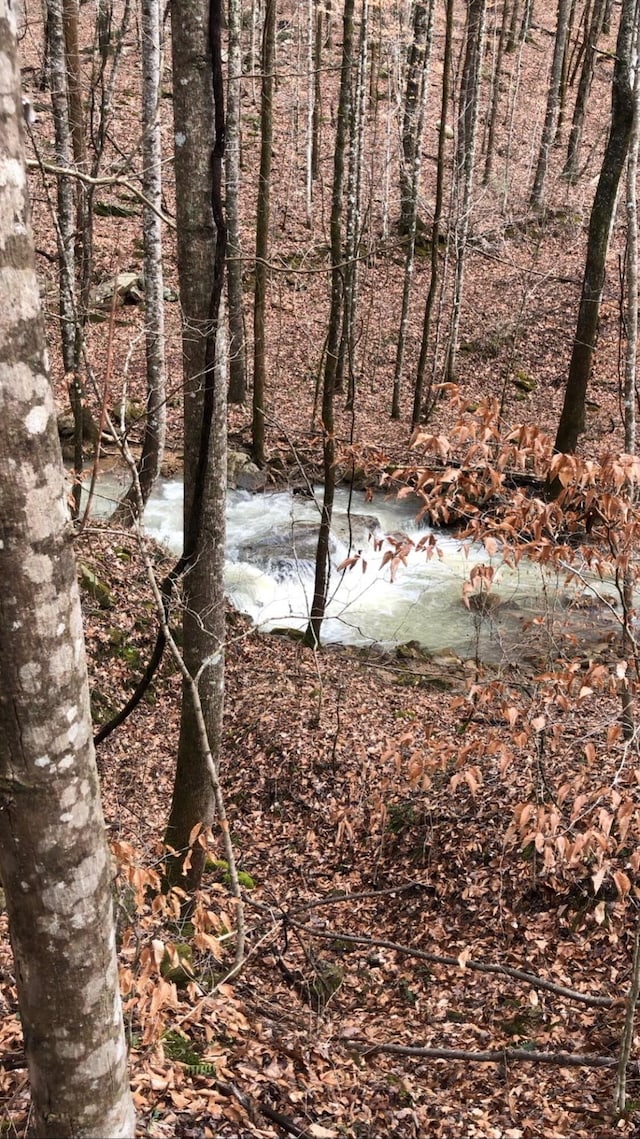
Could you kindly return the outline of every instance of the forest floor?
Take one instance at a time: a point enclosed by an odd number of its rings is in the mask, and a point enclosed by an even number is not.
[[[615,645],[541,653],[514,668],[485,667],[444,654],[434,659],[413,644],[388,653],[332,647],[315,652],[285,637],[260,635],[240,614],[228,611],[226,723],[220,771],[243,881],[248,957],[240,977],[224,980],[233,960],[234,911],[216,828],[210,839],[211,862],[193,920],[181,923],[176,903],[155,893],[179,731],[180,680],[169,659],[144,705],[98,751],[105,815],[118,869],[116,888],[124,1001],[139,1132],[151,1139],[298,1135],[305,1138],[559,1139],[640,1135],[640,1075],[629,1074],[627,1114],[614,1120],[610,1108],[636,929],[626,883],[635,878],[639,838],[636,814],[622,824],[626,804],[637,805],[638,755],[620,739]],[[611,57],[599,58],[585,145],[587,176],[570,188],[553,169],[548,193],[555,206],[542,218],[529,214],[525,196],[531,170],[531,122],[540,123],[553,13],[535,26],[519,62],[521,98],[513,102],[511,172],[479,193],[467,277],[459,375],[460,400],[467,406],[497,399],[507,431],[523,421],[554,435],[578,304],[588,215],[609,98]],[[326,219],[331,172],[331,131],[326,128],[314,234],[304,229],[299,152],[290,158],[291,93],[284,82],[277,96],[275,149],[281,160],[272,203],[274,273],[271,281],[268,453],[290,471],[318,468],[321,442],[311,411],[327,312]],[[408,380],[400,422],[388,418],[403,257],[397,233],[377,231],[380,181],[373,150],[368,178],[372,217],[371,255],[361,282],[362,333],[355,411],[338,406],[339,446],[375,489],[388,465],[411,465]],[[83,590],[94,715],[104,721],[132,689],[154,641],[156,617],[137,541],[129,532],[92,522],[77,540],[77,556],[109,586],[107,603]],[[603,309],[595,377],[582,451],[587,457],[622,447],[616,257],[623,243],[617,224]],[[9,947],[3,914],[0,1130],[23,1137],[28,1123],[28,1090]],[[119,308],[114,333],[113,400],[144,401],[144,351],[139,308]],[[138,222],[96,216],[97,277],[140,267]],[[167,304],[171,471],[181,465],[181,358],[178,305]],[[607,853],[606,876],[584,872],[580,858],[560,858],[556,836],[577,844],[587,814]],[[258,112],[246,84],[246,218],[253,218]],[[428,269],[426,256],[418,263],[407,359],[415,362]],[[34,180],[34,222],[39,250],[53,245],[48,196]],[[129,116],[140,84],[134,46],[115,102],[118,116]],[[249,445],[250,409],[229,409],[230,440],[235,448]],[[31,80],[42,150],[51,144],[46,95],[38,95],[35,71]],[[106,356],[106,323],[89,325],[89,350],[99,374]],[[445,392],[430,424],[435,434],[451,430],[455,400]],[[48,316],[55,312],[55,267],[40,256]],[[64,381],[56,351],[51,365],[61,412],[66,412]],[[165,948],[174,965],[188,944],[187,970],[167,976]],[[175,289],[175,265],[169,248],[166,282]],[[165,551],[154,551],[158,574],[168,565]],[[162,123],[171,147],[170,108]],[[37,39],[22,46],[37,55]]]

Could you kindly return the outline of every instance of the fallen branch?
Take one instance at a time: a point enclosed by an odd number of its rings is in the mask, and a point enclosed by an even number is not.
[[[230,1098],[234,1098],[246,1111],[252,1123],[257,1126],[259,1125],[259,1114],[268,1119],[289,1134],[301,1139],[311,1139],[311,1133],[307,1130],[300,1127],[287,1117],[243,1092],[234,1083],[215,1080],[215,1087],[220,1093]]]
[[[479,1051],[459,1049],[407,1046],[348,1039],[344,1043],[349,1047],[354,1047],[365,1054],[377,1052],[416,1057],[453,1060],[481,1063],[530,1062],[565,1067],[613,1068],[617,1066],[618,1061],[616,1057],[560,1052],[556,1053],[518,1048],[491,1049]]]
[[[383,948],[435,964],[484,973],[502,975],[529,985],[535,988],[551,992],[566,999],[582,1003],[591,1007],[612,1008],[616,1002],[613,998],[583,993],[540,977],[532,973],[507,966],[482,963],[467,958],[463,966],[457,958],[435,954],[412,946],[385,940],[338,931],[327,931],[303,924],[289,914],[285,917],[289,924],[313,937]]]

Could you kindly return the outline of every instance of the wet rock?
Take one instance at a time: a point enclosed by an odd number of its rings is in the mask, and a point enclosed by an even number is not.
[[[266,483],[266,477],[252,460],[246,452],[229,450],[227,454],[227,485],[232,489],[242,489],[252,492],[264,490]]]

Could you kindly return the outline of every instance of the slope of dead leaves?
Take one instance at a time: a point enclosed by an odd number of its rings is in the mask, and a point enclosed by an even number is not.
[[[152,1136],[509,1136],[634,1135],[633,1113],[614,1124],[609,1115],[614,1069],[528,1063],[526,1051],[616,1058],[629,979],[634,925],[629,896],[637,869],[638,821],[619,807],[637,799],[638,774],[616,730],[619,710],[604,657],[587,668],[581,658],[503,673],[452,660],[427,660],[414,645],[387,656],[335,648],[316,654],[285,638],[259,636],[240,616],[229,613],[226,729],[222,771],[247,908],[249,957],[240,978],[224,981],[232,960],[233,903],[226,888],[222,845],[213,831],[205,887],[189,923],[180,921],[179,898],[157,895],[162,822],[168,815],[178,728],[179,681],[168,663],[149,701],[98,751],[105,806],[118,872],[116,886],[123,992],[141,1134]],[[79,552],[113,589],[114,609],[105,609],[83,594],[95,713],[103,718],[130,688],[154,638],[146,583],[133,537],[98,528],[82,537]],[[3,1049],[10,1062],[2,1078],[7,1133],[21,1134],[27,1093],[10,963],[5,942]],[[401,1053],[415,1047],[498,1053],[484,1063]],[[567,847],[581,838],[592,845],[590,874]],[[509,975],[508,969],[523,971],[558,991]],[[477,972],[475,964],[497,966],[495,972]],[[628,1097],[638,1094],[632,1069]],[[583,993],[602,1004],[580,1002]]]
[[[210,836],[211,863],[196,911],[185,926],[178,899],[157,894],[163,823],[168,814],[178,733],[179,680],[168,661],[148,700],[99,753],[106,816],[117,865],[116,894],[123,989],[140,1134],[160,1138],[273,1136],[521,1139],[638,1134],[639,1076],[630,1070],[628,1115],[616,1122],[610,1115],[614,1069],[525,1062],[526,1051],[616,1058],[630,973],[638,841],[636,761],[619,737],[619,678],[611,645],[586,660],[578,645],[544,657],[536,643],[533,661],[505,673],[449,658],[431,661],[412,646],[387,656],[331,648],[316,655],[285,638],[262,637],[230,612],[223,779],[244,885],[250,952],[243,974],[228,982],[234,918],[218,835]],[[555,430],[575,322],[590,204],[608,109],[612,57],[599,56],[585,138],[586,174],[574,187],[559,180],[560,150],[553,155],[547,217],[532,217],[526,205],[536,124],[540,125],[555,14],[543,3],[528,41],[509,65],[506,82],[520,85],[500,128],[501,176],[478,194],[468,266],[459,373],[461,403],[498,399],[506,427],[523,422]],[[301,151],[291,144],[300,94],[285,78],[296,44],[282,39],[276,113],[270,301],[268,446],[271,458],[317,464],[320,438],[311,430],[314,389],[327,314],[326,235],[331,177],[335,73],[325,73],[321,163],[311,232],[304,226]],[[373,482],[383,467],[415,464],[408,446],[409,379],[403,390],[403,420],[388,420],[403,258],[395,231],[382,235],[380,148],[395,114],[392,52],[379,70],[365,191],[371,204],[368,257],[362,266],[357,398],[354,413],[337,407],[338,436]],[[78,556],[109,584],[115,604],[108,610],[84,593],[94,716],[104,721],[133,685],[154,641],[155,615],[134,538],[94,525],[78,541]],[[604,303],[585,453],[616,446],[620,433],[615,256],[622,246],[622,225],[617,225]],[[100,382],[109,380],[108,405],[144,400],[142,314],[136,307],[117,310],[113,375],[104,377],[105,324],[88,326],[88,350]],[[29,1100],[5,922],[2,916],[2,1127],[7,1135],[25,1134]],[[95,217],[96,281],[140,266],[139,220]],[[107,163],[137,158],[138,44],[131,29],[114,103],[119,142]],[[252,251],[258,134],[254,84],[247,82],[244,97],[243,227],[246,256]],[[21,46],[38,118],[33,137],[43,157],[52,157],[48,99],[37,92],[40,31],[31,21]],[[179,307],[167,304],[170,436],[175,455],[181,447]],[[409,377],[418,352],[429,259],[418,257],[407,353]],[[51,192],[34,179],[32,196],[38,249],[52,248]],[[57,342],[55,266],[40,255],[51,346]],[[434,151],[441,64],[433,59],[426,148]],[[401,1052],[415,1047],[489,1053],[486,1063]],[[445,391],[429,428],[435,438],[451,428],[452,400]],[[228,421],[235,443],[248,443],[248,409],[232,407]],[[167,66],[162,113],[167,154],[171,148],[171,77]],[[434,163],[427,157],[422,211],[431,219]],[[57,351],[51,350],[53,374],[64,410],[64,383]],[[174,252],[167,232],[167,284],[175,287]],[[164,203],[174,209],[169,178]]]

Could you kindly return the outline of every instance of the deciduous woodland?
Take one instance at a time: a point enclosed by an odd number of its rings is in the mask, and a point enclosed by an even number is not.
[[[638,57],[638,0],[205,0],[0,1],[0,811],[1,1129],[8,1136],[76,1136],[514,1139],[639,1135],[640,835],[639,461],[636,456]],[[372,591],[383,619],[418,564],[423,575],[401,634],[367,635],[334,602],[342,578]],[[265,517],[276,493],[316,502],[315,521],[290,521],[288,534],[226,539],[228,488]],[[144,528],[155,492],[184,484],[179,552],[157,543]],[[306,582],[305,607],[261,628],[259,584]],[[417,624],[431,584],[454,550],[461,566],[446,607]],[[403,505],[405,523],[386,533],[375,514],[392,501]],[[229,601],[239,565],[254,607]],[[368,575],[376,557],[387,592],[377,595]],[[453,639],[457,616],[467,621],[467,650]],[[110,517],[97,507],[117,480]]]

